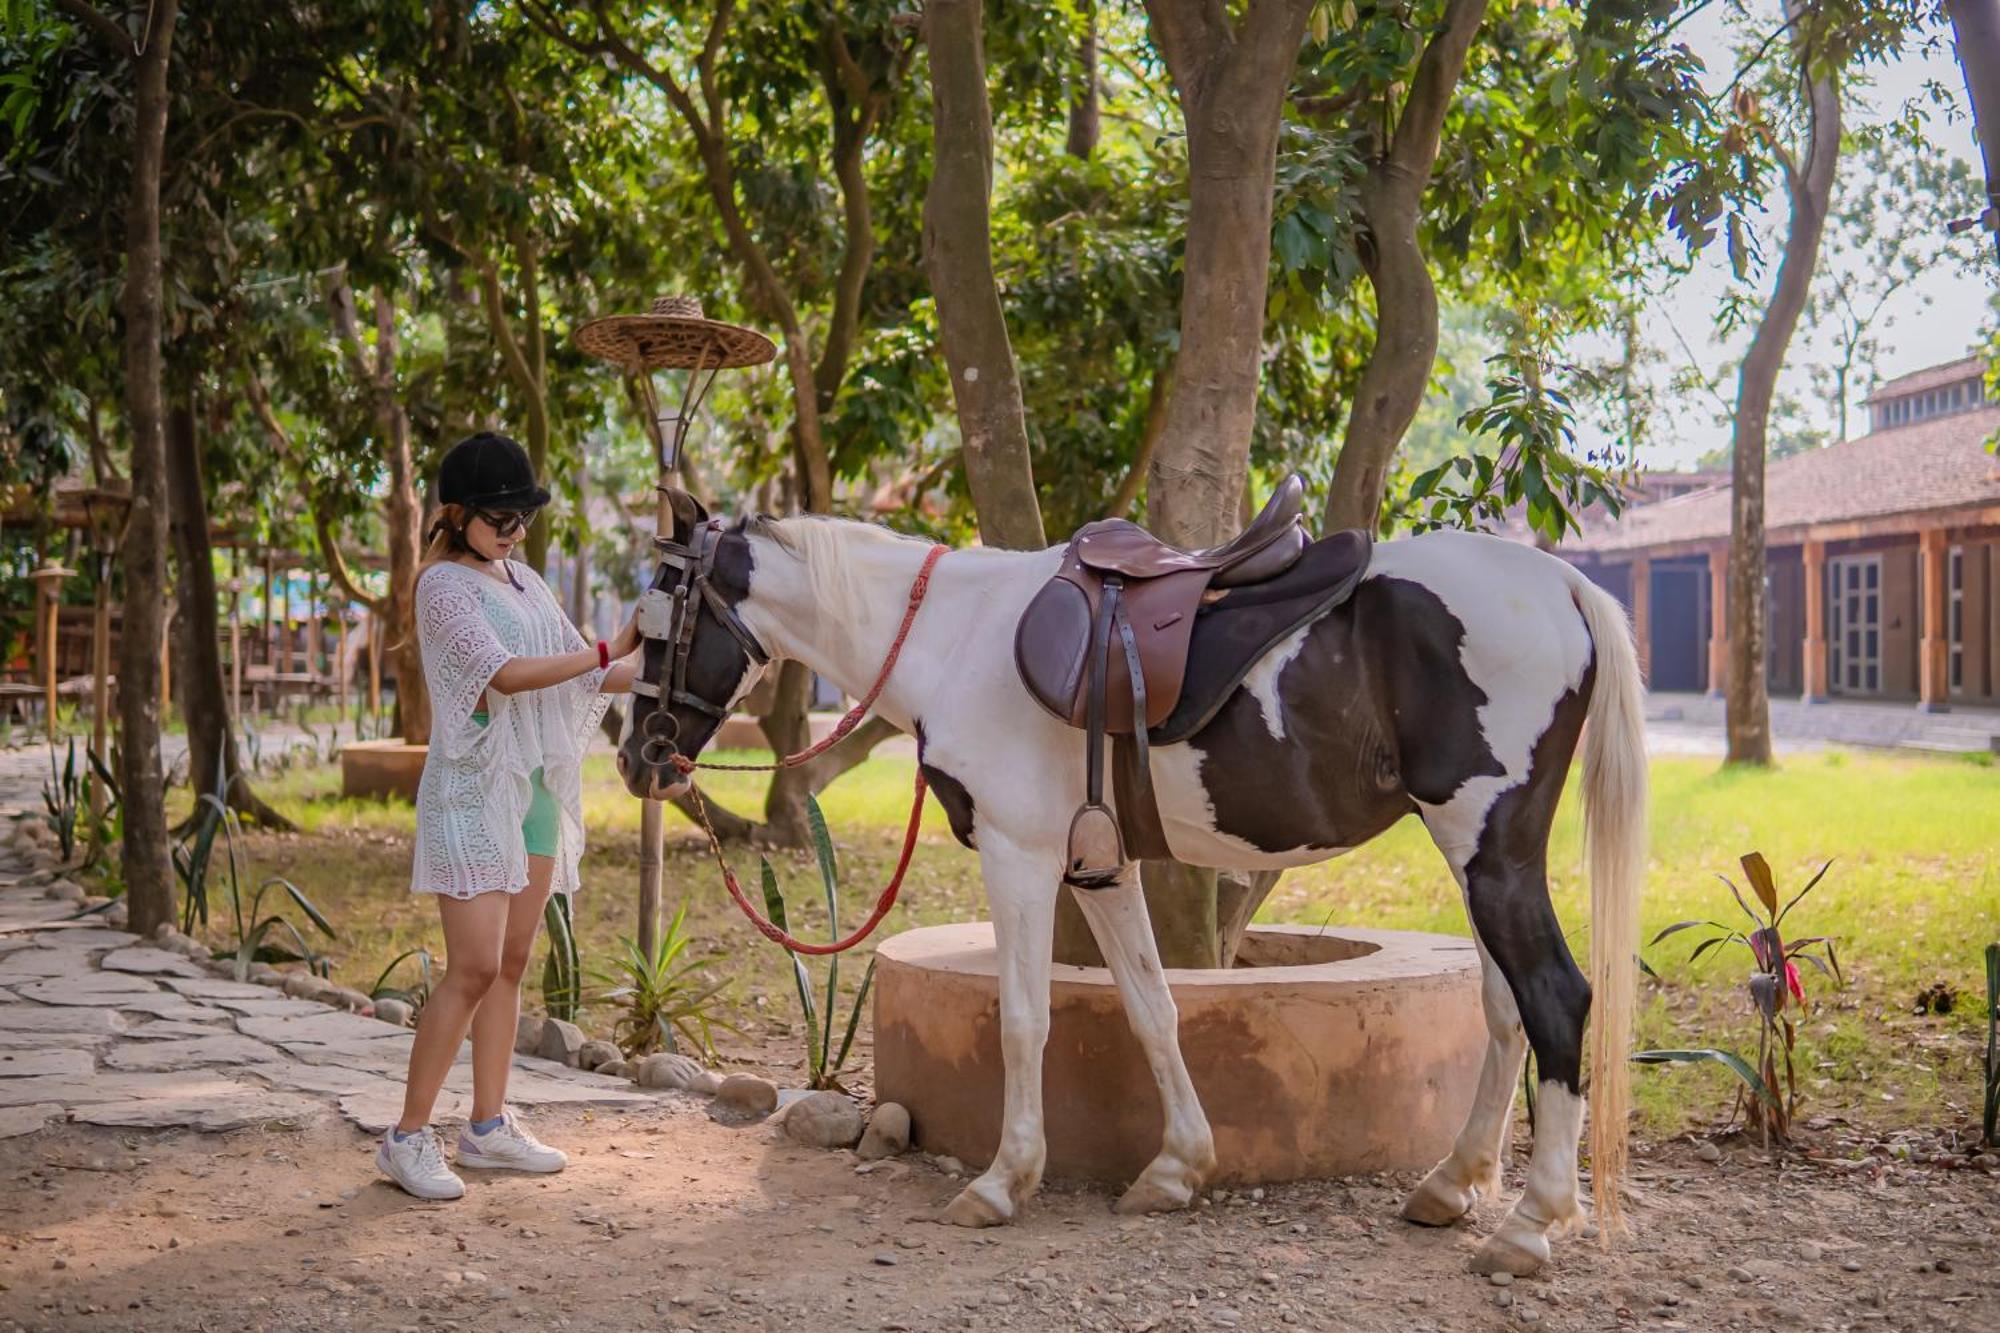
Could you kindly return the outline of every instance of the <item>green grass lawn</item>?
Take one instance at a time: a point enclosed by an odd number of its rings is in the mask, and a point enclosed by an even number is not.
[[[1785,890],[1798,887],[1829,857],[1834,868],[1788,922],[1788,933],[1834,935],[1848,983],[1843,990],[1806,971],[1812,1009],[1803,1022],[1798,1062],[1807,1115],[1839,1115],[1872,1123],[1961,1122],[1977,1115],[1983,944],[2000,936],[2000,882],[1993,853],[2000,824],[2000,770],[1968,761],[1835,753],[1796,757],[1774,772],[1721,771],[1710,759],[1664,758],[1653,764],[1652,854],[1643,917],[1646,938],[1674,920],[1740,916],[1717,872],[1735,875],[1740,853],[1762,850]],[[408,807],[339,800],[334,770],[298,769],[262,783],[264,792],[301,823],[299,835],[253,835],[245,841],[254,878],[283,873],[303,885],[339,927],[337,978],[366,989],[386,961],[409,946],[440,944],[435,908],[406,893],[413,814]],[[1344,859],[1288,874],[1260,914],[1264,920],[1341,923],[1467,933],[1457,889],[1420,825],[1410,819]],[[697,830],[670,810],[664,878],[669,912],[685,897],[698,947],[732,983],[724,1005],[767,1061],[800,1036],[785,959],[755,935],[726,900]],[[1691,966],[1692,931],[1646,953],[1661,980],[1642,984],[1641,1044],[1752,1047],[1743,951],[1715,950]],[[637,877],[638,809],[602,755],[586,767],[585,815],[591,838],[577,914],[587,968],[607,962],[620,936],[631,933]],[[894,861],[911,791],[910,760],[874,758],[834,785],[823,801],[843,857],[843,911],[851,923],[873,898]],[[953,843],[934,803],[904,896],[886,931],[982,915],[976,858]],[[1660,1134],[1721,1118],[1730,1100],[1725,1075],[1702,1067],[1636,1070],[1637,1099],[1648,1130]],[[1575,790],[1560,813],[1550,860],[1555,903],[1581,959],[1589,942]],[[815,873],[806,853],[773,853],[801,934],[825,933]],[[706,790],[739,811],[761,800],[762,775],[715,773]],[[1949,1017],[1913,1014],[1917,991],[1938,980],[1957,987],[1961,1001]],[[732,852],[740,877],[754,884],[755,853]],[[607,1031],[615,1014],[599,1004],[585,1025]]]

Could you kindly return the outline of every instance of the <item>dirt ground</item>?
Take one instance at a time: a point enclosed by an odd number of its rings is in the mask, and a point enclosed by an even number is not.
[[[1015,1226],[975,1234],[930,1221],[958,1184],[921,1155],[859,1168],[852,1154],[803,1150],[766,1127],[724,1128],[690,1101],[639,1114],[543,1116],[541,1135],[572,1153],[571,1169],[552,1178],[472,1173],[464,1201],[416,1203],[375,1177],[371,1140],[337,1121],[215,1135],[60,1128],[0,1143],[0,1329],[288,1330],[683,1329],[1192,1329],[1297,1327],[1364,1330],[1565,1329],[2000,1329],[2000,1177],[1972,1165],[1956,1131],[1907,1133],[1886,1144],[1833,1129],[1814,1148],[1849,1160],[1794,1158],[1780,1171],[1753,1144],[1725,1142],[1716,1162],[1687,1142],[1637,1147],[1631,1181],[1633,1235],[1608,1253],[1582,1237],[1560,1244],[1546,1273],[1502,1287],[1467,1273],[1466,1258],[1501,1214],[1493,1204],[1456,1229],[1422,1230],[1397,1220],[1397,1204],[1413,1178],[1357,1178],[1225,1197],[1184,1215],[1121,1220],[1101,1188],[1050,1187]]]

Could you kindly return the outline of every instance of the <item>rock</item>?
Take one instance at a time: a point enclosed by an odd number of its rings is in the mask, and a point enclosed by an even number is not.
[[[614,1043],[602,1040],[589,1040],[584,1042],[577,1052],[577,1066],[586,1071],[598,1070],[607,1063],[623,1060],[623,1053]]]
[[[375,1004],[371,998],[355,989],[336,985],[330,988],[330,998],[329,1002],[358,1014],[373,1014]]]
[[[559,1019],[549,1018],[544,1020],[539,1042],[534,1053],[544,1058],[572,1067],[579,1065],[579,1054],[585,1042],[584,1034],[573,1024]]]
[[[286,995],[300,999],[323,1001],[326,993],[334,988],[331,983],[309,972],[295,972],[285,973],[280,987]]]
[[[894,1102],[880,1104],[869,1117],[866,1130],[857,1149],[857,1155],[864,1161],[872,1161],[898,1155],[910,1148],[911,1124],[907,1109]]]
[[[1843,1271],[1850,1273],[1858,1273],[1863,1271],[1863,1266],[1859,1261],[1849,1259],[1841,1265]]]
[[[1736,1281],[1748,1283],[1754,1280],[1754,1274],[1745,1268],[1738,1266],[1732,1266],[1727,1271],[1727,1276]]]
[[[1497,1271],[1489,1275],[1489,1282],[1495,1287],[1507,1287],[1512,1285],[1515,1277],[1510,1273],[1503,1271]]]
[[[518,1019],[515,1046],[516,1053],[532,1055],[538,1053],[542,1038],[543,1026],[546,1020],[538,1016],[524,1014]]]
[[[716,1100],[733,1109],[758,1116],[769,1115],[777,1106],[777,1089],[773,1083],[757,1075],[738,1073],[723,1078],[716,1091]]]
[[[374,1017],[379,1020],[401,1026],[409,1026],[414,1016],[414,1012],[411,1005],[404,1001],[392,998],[386,998],[374,1001]]]
[[[44,897],[49,900],[82,903],[87,895],[82,888],[70,881],[61,879],[51,882],[44,890]]]
[[[103,915],[103,919],[106,925],[111,928],[122,930],[127,926],[129,919],[129,908],[125,900],[119,899],[108,908]]]
[[[897,1265],[899,1261],[896,1255],[891,1252],[879,1252],[873,1256],[873,1261],[876,1265],[888,1267]]]
[[[1802,1261],[1811,1262],[1816,1262],[1822,1259],[1824,1255],[1823,1247],[1813,1242],[1808,1241],[1800,1243],[1797,1247],[1797,1254]]]
[[[594,1072],[607,1077],[633,1078],[633,1071],[631,1065],[623,1059],[607,1061],[597,1067]]]
[[[714,1095],[723,1084],[723,1080],[688,1056],[676,1053],[655,1053],[637,1061],[635,1079],[641,1087],[652,1089],[672,1089],[685,1090],[702,1095]]]
[[[864,1118],[860,1107],[847,1095],[833,1091],[821,1091],[810,1094],[791,1105],[786,1111],[783,1126],[787,1135],[804,1146],[831,1149],[851,1147],[861,1138],[864,1128]]]
[[[1723,1157],[1721,1150],[1712,1141],[1704,1140],[1697,1145],[1695,1152],[1698,1159],[1710,1163],[1720,1162]]]
[[[247,975],[247,982],[263,986],[277,988],[282,986],[285,974],[270,964],[264,963],[253,963]]]
[[[955,1157],[932,1157],[931,1164],[949,1176],[961,1176],[965,1174],[965,1163],[960,1161]]]

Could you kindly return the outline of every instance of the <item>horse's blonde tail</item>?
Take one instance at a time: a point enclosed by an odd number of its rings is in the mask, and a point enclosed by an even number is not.
[[[1643,702],[1644,688],[1628,618],[1616,599],[1578,575],[1573,582],[1573,597],[1595,648],[1596,670],[1583,741],[1585,833],[1592,916],[1590,975],[1593,997],[1590,1051],[1589,1114],[1594,1203],[1603,1235],[1622,1229],[1619,1184],[1626,1162],[1630,1095],[1629,1060],[1637,978],[1638,912],[1647,859],[1648,773]]]

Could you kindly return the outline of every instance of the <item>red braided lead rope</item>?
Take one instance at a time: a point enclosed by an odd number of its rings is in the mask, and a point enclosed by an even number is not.
[[[846,951],[865,940],[893,908],[912,858],[921,823],[927,784],[920,769],[915,777],[913,801],[898,862],[869,917],[846,937],[824,945],[801,941],[765,917],[753,906],[727,862],[698,787],[691,787],[698,818],[731,899],[762,934],[792,952],[818,957]],[[823,740],[770,764],[723,764],[698,762],[677,754],[672,762],[684,775],[700,768],[736,771],[770,771],[797,766],[826,751],[851,733],[877,701],[891,674],[929,588],[931,573],[949,547],[933,545],[911,587],[905,614],[874,684]]]

